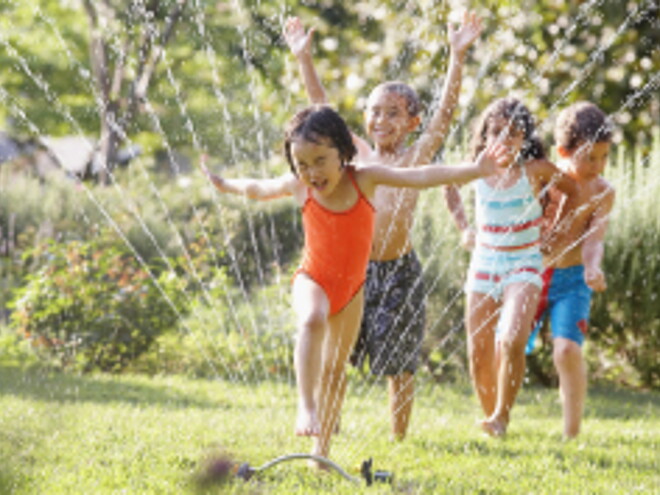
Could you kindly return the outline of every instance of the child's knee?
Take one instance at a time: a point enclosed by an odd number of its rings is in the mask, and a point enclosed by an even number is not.
[[[509,332],[509,333],[501,336],[499,340],[500,351],[502,355],[511,355],[524,354],[527,342],[526,334],[522,332]]]
[[[298,316],[298,328],[300,332],[321,332],[325,329],[327,322],[327,316],[324,311],[318,310],[313,310]]]
[[[561,338],[555,338],[553,344],[553,359],[557,367],[569,366],[578,363],[582,360],[582,349],[577,343],[569,339]]]

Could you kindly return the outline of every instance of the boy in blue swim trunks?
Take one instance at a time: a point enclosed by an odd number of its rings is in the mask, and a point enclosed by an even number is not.
[[[534,330],[528,342],[527,354],[533,349],[534,341],[545,317],[549,315],[553,341],[553,359],[559,378],[564,424],[563,434],[567,438],[574,438],[579,432],[587,387],[586,368],[581,347],[587,333],[592,291],[604,291],[606,287],[605,276],[601,268],[604,251],[603,241],[615,196],[614,188],[601,176],[607,161],[611,144],[611,132],[607,115],[592,103],[579,102],[563,110],[558,116],[554,133],[559,159],[558,166],[579,184],[579,193],[569,200],[554,190],[550,190],[550,206],[546,211],[553,217],[543,243],[544,283]]]

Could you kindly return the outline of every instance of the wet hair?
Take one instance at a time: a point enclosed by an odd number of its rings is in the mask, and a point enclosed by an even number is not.
[[[405,83],[398,81],[389,81],[378,85],[378,86],[372,90],[372,94],[379,90],[389,93],[395,93],[404,97],[406,101],[406,107],[408,112],[411,117],[414,117],[420,114],[422,110],[422,104],[418,95],[415,90]]]
[[[536,133],[536,128],[533,116],[527,107],[517,99],[512,97],[507,97],[496,100],[492,103],[484,110],[479,119],[473,133],[471,147],[471,152],[472,160],[476,158],[486,145],[488,131],[493,119],[500,117],[508,120],[515,128],[523,133],[523,143],[520,153],[520,158],[524,161],[546,158],[545,151],[541,142]]]
[[[573,151],[585,142],[593,143],[606,142],[611,142],[612,136],[612,130],[608,116],[597,106],[591,102],[582,101],[574,104],[566,108],[559,113],[555,126],[554,133],[555,144],[569,151]]]
[[[323,105],[313,105],[298,112],[288,123],[285,130],[284,153],[293,173],[297,176],[297,172],[292,153],[292,144],[295,139],[300,139],[318,144],[327,144],[338,150],[342,166],[351,162],[358,152],[353,142],[351,133],[342,117],[330,107]]]

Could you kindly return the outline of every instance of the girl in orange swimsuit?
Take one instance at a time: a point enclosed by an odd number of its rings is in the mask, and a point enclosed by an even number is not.
[[[305,241],[302,262],[293,280],[293,307],[297,320],[297,333],[294,358],[299,399],[295,434],[315,437],[313,453],[328,457],[331,434],[337,421],[345,393],[345,366],[359,331],[363,306],[363,286],[371,248],[374,220],[374,210],[370,201],[377,186],[424,188],[451,183],[462,183],[491,173],[504,158],[504,148],[496,145],[490,147],[473,163],[457,166],[426,166],[411,168],[398,168],[386,166],[362,166],[357,168],[350,165],[356,154],[351,134],[342,118],[329,107],[316,105],[299,112],[290,122],[286,129],[284,150],[292,172],[274,179],[224,179],[209,172],[202,162],[202,169],[218,190],[263,200],[292,195],[302,208]]]

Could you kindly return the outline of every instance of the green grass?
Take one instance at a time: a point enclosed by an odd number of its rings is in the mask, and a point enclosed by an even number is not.
[[[174,377],[118,376],[79,376],[52,374],[5,365],[0,370],[0,493],[33,494],[93,494],[116,493],[141,494],[194,493],[201,490],[193,480],[207,454],[223,449],[238,463],[247,462],[254,468],[282,454],[308,451],[309,442],[291,434],[296,392],[290,383],[245,384]],[[342,420],[342,431],[333,442],[332,459],[355,476],[363,459],[373,457],[375,469],[394,472],[394,484],[366,487],[352,483],[335,474],[318,475],[307,468],[305,461],[285,462],[255,476],[249,483],[231,476],[228,483],[206,489],[210,493],[290,494],[304,493],[651,493],[660,486],[658,443],[660,436],[660,395],[656,392],[637,392],[613,388],[591,389],[582,436],[574,442],[561,440],[560,409],[555,390],[527,389],[522,391],[506,440],[485,438],[475,426],[479,410],[468,386],[432,384],[421,379],[409,439],[397,444],[389,442],[384,386],[366,388],[364,378],[353,374]]]

